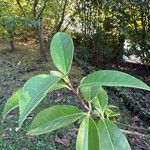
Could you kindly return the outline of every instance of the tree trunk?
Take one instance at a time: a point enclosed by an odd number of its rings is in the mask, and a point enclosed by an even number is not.
[[[118,62],[123,60],[124,49],[125,35],[121,34],[121,36],[120,34],[118,40],[119,42],[117,46],[118,52],[117,50],[115,61],[117,61]]]
[[[15,51],[16,50],[14,38],[14,32],[9,30],[8,32],[8,36],[10,47],[10,51]]]
[[[37,25],[35,29],[36,31],[36,35],[39,43],[40,49],[40,53],[41,57],[45,60],[47,60],[47,56],[46,49],[44,42],[43,29],[42,19],[39,19],[39,23]]]

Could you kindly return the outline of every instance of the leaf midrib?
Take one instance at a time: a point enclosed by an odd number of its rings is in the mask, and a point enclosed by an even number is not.
[[[141,89],[143,89],[150,91],[147,86],[147,88],[146,89],[146,85],[144,85],[145,87],[144,88],[142,87],[139,88],[139,86],[134,85],[122,84],[118,85],[120,84],[116,85],[106,85],[109,83],[109,84],[120,83],[118,82],[113,81],[115,82],[103,82],[99,81],[100,82],[86,83],[82,83],[78,86],[80,87],[85,86],[93,85],[97,86],[95,85],[106,86],[115,86],[122,87],[120,86],[125,87],[131,87]]]
[[[31,102],[28,103],[30,104],[25,106],[29,106],[21,112],[20,110],[20,115],[19,119],[18,123],[19,121],[19,126],[21,126],[25,119],[29,114],[40,102],[44,97],[47,91],[53,86],[62,78],[58,79],[52,84],[54,85],[52,85],[48,88],[48,86],[50,85],[48,85],[44,88],[42,88],[44,89],[40,92],[39,93]],[[30,110],[25,116],[24,114],[31,106],[33,103],[34,101],[35,103],[35,99],[37,99],[41,94],[41,92],[42,94],[44,90],[47,89],[47,88],[49,89],[47,90],[46,91],[43,95],[43,97],[39,100],[38,104],[37,102],[31,110],[30,108]],[[21,119],[24,115],[24,119],[21,121],[20,122],[20,117]]]
[[[105,120],[103,120],[104,125],[106,129],[106,131],[108,135],[108,137],[112,146],[112,149],[115,150],[114,145],[113,147],[113,142],[112,142],[110,134],[107,126],[105,122]]]
[[[65,73],[67,73],[67,69],[65,68],[67,68],[65,59],[64,54],[65,56],[64,49],[64,45],[62,41],[62,36],[60,36],[60,41],[63,48],[62,50],[63,52],[63,57],[64,65]]]
[[[81,112],[81,113],[75,113],[75,114],[67,115],[67,116],[63,116],[50,121],[49,121],[46,123],[45,124],[41,125],[39,127],[37,127],[35,129],[31,129],[31,131],[29,131],[29,134],[31,132],[31,133],[36,132],[36,130],[39,130],[40,128],[44,128],[48,124],[52,122],[57,122],[58,120],[61,120],[68,117],[67,117],[76,116],[81,114],[81,116],[79,116],[79,118],[76,118],[77,121],[80,117],[82,117],[82,114],[84,114]],[[41,133],[45,133],[45,132],[41,132]],[[52,130],[53,131],[53,130]],[[50,131],[51,132],[51,131]],[[40,133],[40,132],[39,133]]]

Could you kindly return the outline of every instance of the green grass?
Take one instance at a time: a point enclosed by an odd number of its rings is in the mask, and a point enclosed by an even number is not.
[[[76,132],[68,129],[74,129],[77,126],[72,125],[68,127],[58,130],[52,133],[34,137],[30,136],[26,136],[26,131],[28,130],[28,126],[35,115],[41,110],[49,106],[57,104],[56,100],[62,100],[58,103],[63,103],[72,104],[75,98],[71,93],[63,90],[64,91],[60,91],[49,93],[46,97],[29,116],[26,120],[22,128],[18,131],[14,130],[17,128],[18,110],[15,110],[9,114],[4,122],[0,124],[0,150],[61,150],[66,148],[62,144],[58,144],[55,140],[55,136],[61,137],[65,135],[72,138],[70,146],[70,150],[74,150],[75,146]],[[7,99],[14,92],[20,87],[22,87],[25,82],[30,78],[35,75],[42,73],[49,73],[50,70],[55,70],[55,68],[51,61],[50,56],[48,62],[41,61],[38,50],[36,48],[22,45],[17,45],[17,51],[13,52],[9,52],[7,43],[0,46],[0,113],[1,114],[3,110],[4,105]],[[119,119],[121,122],[132,125],[137,124],[131,119],[132,114],[122,105],[121,99],[114,99],[110,99],[114,105],[118,105],[121,109],[121,116]],[[73,66],[71,72],[70,77],[73,83],[77,85],[82,77],[84,72],[80,67]],[[132,144],[133,149],[140,150],[138,146]],[[0,114],[0,119],[1,121],[2,117]]]

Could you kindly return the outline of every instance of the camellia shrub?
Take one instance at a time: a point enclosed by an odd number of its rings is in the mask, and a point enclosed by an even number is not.
[[[71,38],[68,34],[61,32],[57,32],[54,36],[51,42],[50,51],[53,62],[58,70],[56,71],[51,71],[50,74],[42,74],[35,76],[31,78],[26,82],[22,88],[17,91],[10,97],[5,105],[3,113],[3,118],[12,110],[17,107],[19,107],[19,117],[18,124],[20,128],[27,117],[36,106],[40,103],[47,93],[56,90],[64,88],[70,90],[76,95],[78,99],[78,106],[68,105],[55,105],[51,107],[45,109],[38,113],[35,117],[31,123],[28,130],[27,135],[39,135],[51,132],[55,130],[73,123],[78,120],[81,122],[78,132],[76,144],[76,150],[129,150],[131,149],[127,140],[125,136],[115,123],[114,117],[118,115],[112,109],[113,105],[108,105],[108,96],[106,92],[103,87],[108,86],[129,87],[142,89],[150,91],[150,87],[144,83],[140,80],[128,74],[119,71],[109,70],[104,70],[96,71],[88,75],[82,79],[76,90],[70,80],[68,76],[71,68],[73,57],[74,47],[73,42]]]

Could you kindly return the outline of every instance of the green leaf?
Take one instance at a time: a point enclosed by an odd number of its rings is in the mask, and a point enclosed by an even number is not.
[[[103,113],[107,106],[108,102],[108,96],[106,91],[101,87],[100,87],[96,97],[94,98],[92,102],[94,106],[99,112]]]
[[[61,72],[57,71],[50,71],[50,74],[61,78],[67,83],[69,83],[69,79],[68,76],[64,76]]]
[[[70,88],[63,82],[60,81],[54,85],[49,91],[50,92],[51,91],[58,90],[64,88]]]
[[[50,91],[51,87],[52,89],[60,79],[61,78],[52,75],[42,74],[33,77],[26,82],[22,89],[22,94],[21,99],[19,99],[20,114],[19,119],[19,127],[20,127],[27,116],[41,101],[46,95],[47,92]]]
[[[31,135],[38,135],[42,134],[49,133],[57,129],[68,125],[74,122],[82,117],[83,117],[84,113],[82,112],[81,111],[78,107],[66,105],[58,105],[45,109],[39,113],[37,115],[32,122],[29,128],[29,132],[26,134]]]
[[[62,78],[64,76],[61,72],[57,71],[50,71],[50,74],[54,76],[56,76]]]
[[[81,92],[85,100],[86,100],[93,103],[95,107],[98,111],[104,111],[107,106],[108,102],[108,97],[107,93],[102,87],[98,85],[99,86],[84,86],[80,87]]]
[[[107,108],[113,108],[111,109],[115,108],[113,109],[119,109],[119,107],[114,105],[108,105]]]
[[[99,150],[99,137],[97,127],[94,120],[90,117],[85,117],[87,118],[84,118],[80,126],[77,137],[76,146],[76,150]]]
[[[67,33],[59,32],[55,34],[52,39],[50,48],[51,50],[51,54],[53,61],[55,65],[58,69],[60,71],[64,74],[66,74],[70,71],[72,62],[73,56],[74,47],[72,39]]]
[[[107,116],[108,118],[113,112],[111,109],[107,108],[106,107],[105,113]]]
[[[61,81],[57,83],[56,82],[56,86],[55,84],[51,90],[53,90],[51,91],[64,88],[68,88],[69,89],[68,85],[65,83],[68,83],[68,76],[64,76],[61,72],[57,71],[50,71],[50,74],[54,76],[62,78],[62,81]],[[64,81],[65,81],[65,82],[64,83]]]
[[[101,87],[99,85],[97,86],[84,86],[80,87],[80,90],[82,95],[84,99],[88,101],[92,101],[97,95],[97,94],[99,91]]]
[[[121,131],[112,121],[108,120],[100,120],[98,123],[99,138],[100,146],[100,150],[131,150],[131,149],[127,140],[123,133]]]
[[[115,117],[120,116],[120,113],[112,111],[111,109],[107,108],[105,109],[105,113],[108,119],[110,117]]]
[[[137,88],[146,90],[150,91],[150,87],[140,80],[126,73],[121,72],[119,71],[107,70],[103,70],[101,71],[97,71],[93,73],[82,79],[81,84],[80,82],[80,87],[83,86],[94,86],[98,85],[105,86],[111,86],[128,87]]]
[[[116,112],[111,113],[108,117],[110,118],[111,117],[116,117],[120,116],[120,113]]]
[[[19,100],[21,96],[22,92],[22,90],[20,89],[16,91],[7,101],[4,108],[3,113],[3,120],[5,118],[8,113],[14,109],[19,106]]]

